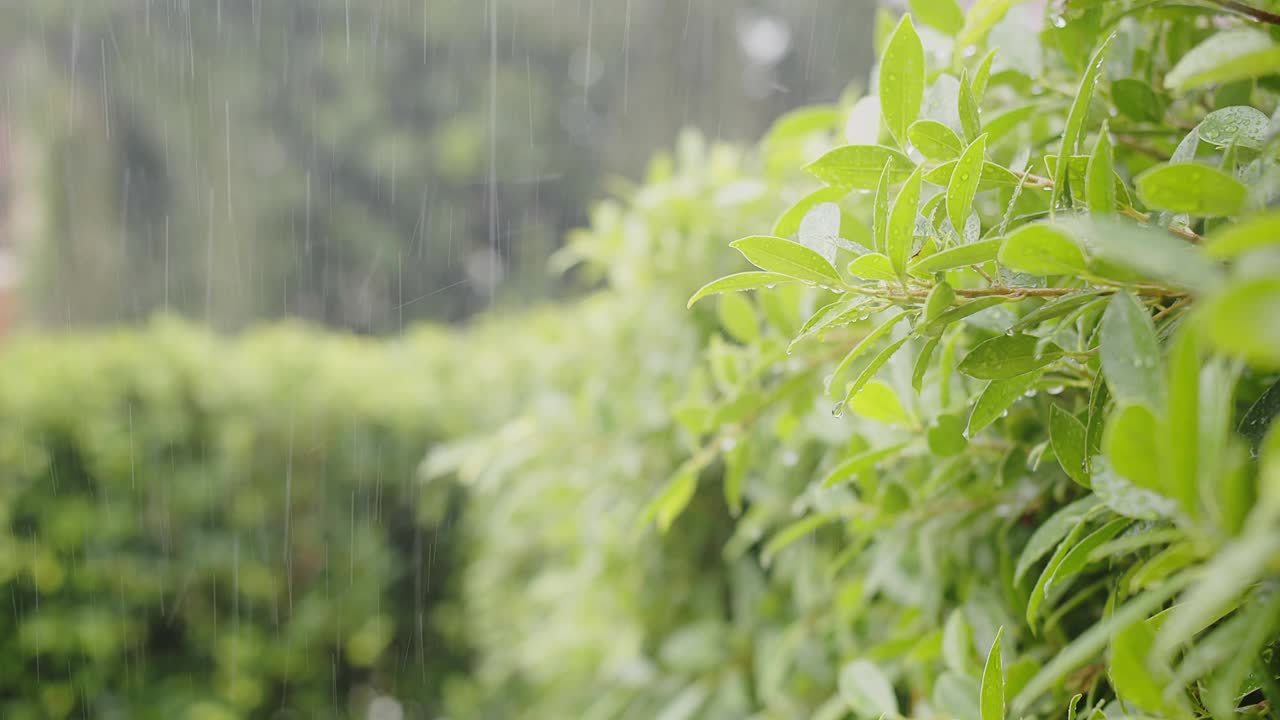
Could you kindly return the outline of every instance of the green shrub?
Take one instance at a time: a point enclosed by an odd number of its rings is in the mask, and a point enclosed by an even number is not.
[[[883,15],[877,97],[789,114],[731,175],[675,173],[603,208],[573,246],[612,285],[591,302],[545,320],[542,345],[520,346],[519,371],[492,384],[512,419],[502,430],[439,449],[428,464],[442,476],[453,468],[472,493],[463,594],[477,635],[478,673],[454,688],[454,702],[485,702],[481,717],[705,718],[1048,717],[1234,717],[1238,708],[1267,715],[1276,697],[1279,439],[1264,439],[1280,401],[1275,238],[1277,55],[1270,33],[1212,3],[1057,2],[1039,31],[1009,2],[980,0],[965,14],[950,0],[912,1],[923,28]],[[758,269],[711,282],[682,319],[661,299],[726,259],[712,249],[744,234],[733,246]],[[752,196],[745,210],[717,199]]]
[[[0,548],[0,580],[11,610],[0,615],[0,715],[6,718],[115,717],[146,718],[365,717],[363,705],[382,692],[395,698],[416,716],[434,711],[444,674],[465,669],[456,636],[436,630],[434,611],[448,591],[456,544],[446,531],[457,495],[446,487],[426,493],[412,480],[422,455],[442,430],[427,412],[441,378],[421,361],[444,340],[429,333],[405,343],[380,343],[284,327],[226,341],[167,321],[145,329],[107,335],[20,339],[0,355]]]
[[[704,441],[650,507],[660,527],[681,514],[699,479],[721,478],[729,507],[742,507],[728,552],[758,557],[777,592],[790,592],[779,644],[768,647],[755,698],[770,716],[940,716],[987,719],[1097,712],[1106,717],[1231,717],[1243,706],[1265,714],[1279,697],[1272,649],[1280,629],[1276,571],[1280,566],[1280,434],[1263,435],[1280,406],[1276,216],[1267,210],[1277,199],[1276,51],[1269,33],[1221,8],[1136,2],[1072,3],[1037,35],[1000,20],[1010,3],[980,1],[963,17],[947,0],[911,3],[933,30],[924,34],[905,16],[884,39],[878,78],[880,116],[858,130],[863,143],[832,148],[805,166],[824,185],[787,213],[804,220],[732,243],[758,270],[717,279],[692,298],[768,286],[752,300],[723,294],[718,310],[735,342],[708,358],[720,382],[706,389],[690,429]],[[770,302],[789,310],[762,323],[756,312]]]

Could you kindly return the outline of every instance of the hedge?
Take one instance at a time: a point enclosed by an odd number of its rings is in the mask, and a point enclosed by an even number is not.
[[[424,411],[443,378],[429,372],[412,342],[387,343],[283,326],[227,340],[169,320],[145,328],[108,334],[19,339],[0,353],[0,529],[0,576],[12,611],[0,614],[0,715],[6,718],[105,717],[215,719],[245,717],[363,717],[363,706],[382,693],[419,713],[437,712],[443,677],[466,668],[457,634],[436,625],[435,610],[449,593],[451,572],[460,555],[449,529],[460,499],[450,488],[426,491],[414,481],[416,467],[441,430]]]

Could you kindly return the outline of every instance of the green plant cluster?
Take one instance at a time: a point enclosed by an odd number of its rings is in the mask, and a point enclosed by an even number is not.
[[[229,344],[168,329],[154,337],[19,347],[5,354],[3,436],[7,507],[43,506],[43,512],[9,510],[18,625],[63,602],[63,617],[164,618],[215,597],[218,614],[192,616],[179,661],[153,662],[167,644],[116,639],[111,662],[86,662],[84,649],[8,652],[26,674],[10,696],[49,686],[38,713],[145,687],[188,711],[269,717],[282,693],[315,693],[314,707],[359,716],[361,692],[422,698],[406,717],[756,720],[873,718],[1225,718],[1275,715],[1280,631],[1280,441],[1270,427],[1280,405],[1280,222],[1275,213],[1280,56],[1264,9],[1241,14],[1215,2],[1069,1],[1038,21],[1012,0],[912,0],[910,18],[880,13],[874,94],[786,114],[752,152],[683,135],[673,155],[656,158],[645,182],[600,205],[555,261],[601,283],[587,298],[376,345],[277,331]],[[132,612],[119,589],[91,582],[111,548],[182,560]],[[108,535],[47,552],[68,569],[62,585],[42,593],[37,549],[56,544],[63,500],[91,507],[92,522],[66,525]],[[314,547],[328,548],[309,580],[268,593],[227,592],[254,561],[287,579]],[[336,631],[307,636],[298,609],[304,596],[328,609]],[[172,373],[190,380],[180,398],[142,407]],[[50,448],[75,458],[83,492],[68,491]],[[264,642],[236,655],[235,608]],[[371,620],[386,617],[366,656],[349,648]],[[137,510],[118,542],[109,533],[120,506]],[[389,507],[405,507],[404,533],[387,535]],[[262,692],[260,704],[235,705],[244,679]],[[314,673],[285,683],[273,660]],[[324,418],[305,443],[302,417]],[[384,569],[352,549],[377,547]],[[326,453],[304,470],[302,448]],[[223,423],[195,422],[216,406]],[[462,664],[442,648],[465,648]]]
[[[230,341],[166,320],[146,329],[98,336],[23,339],[0,354],[0,577],[7,608],[0,616],[0,716],[9,719],[84,717],[213,720],[246,717],[364,717],[364,705],[381,693],[395,697],[414,717],[437,713],[441,679],[466,667],[456,636],[435,626],[434,611],[446,598],[458,547],[447,530],[459,499],[447,486],[427,493],[413,482],[415,468],[442,428],[426,413],[440,379],[423,363],[433,332],[393,346],[281,326]]]
[[[642,187],[622,206],[607,204],[565,253],[615,280],[594,302],[609,309],[559,316],[560,334],[540,353],[548,383],[514,397],[504,429],[438,449],[428,465],[473,489],[467,529],[478,551],[463,573],[463,596],[482,632],[470,691],[493,702],[486,717],[773,718],[1230,717],[1271,714],[1278,690],[1280,441],[1267,431],[1280,405],[1280,283],[1276,203],[1279,52],[1266,10],[1226,3],[1056,2],[1041,23],[1007,1],[915,0],[909,18],[882,16],[874,96],[786,115],[732,176],[689,169]],[[703,243],[746,234],[731,245],[757,269],[722,276],[693,293],[684,321],[666,303],[693,269],[719,262]],[[750,223],[762,210],[726,202],[765,193],[776,221]]]

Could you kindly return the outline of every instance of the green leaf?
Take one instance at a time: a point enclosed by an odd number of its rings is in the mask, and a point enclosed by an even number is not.
[[[1209,166],[1192,163],[1175,163],[1156,166],[1135,177],[1135,185],[1139,198],[1149,207],[1204,217],[1219,217],[1240,214],[1247,198],[1247,188],[1227,172]]]
[[[1234,284],[1221,295],[1210,302],[1206,310],[1206,325],[1208,337],[1221,350],[1240,356],[1251,363],[1270,369],[1280,368],[1280,299],[1280,278],[1262,277]]]
[[[981,126],[979,109],[966,69],[961,73],[958,97],[958,113],[962,129],[966,138],[971,142],[977,139],[981,133]]]
[[[1038,610],[1044,599],[1049,585],[1065,557],[1075,545],[1077,539],[1083,534],[1088,523],[1087,518],[1082,518],[1070,530],[1064,539],[1060,542],[1041,573],[1027,601],[1025,616],[1028,625],[1034,631],[1037,626]]]
[[[1220,271],[1213,262],[1206,260],[1196,247],[1186,241],[1160,229],[1140,226],[1129,220],[1113,216],[1088,215],[1069,218],[1059,218],[1059,224],[1070,231],[1090,248],[1095,261],[1093,272],[1105,275],[1108,267],[1098,265],[1097,261],[1104,261],[1156,283],[1208,294],[1217,289],[1221,279]],[[1132,282],[1134,278],[1125,276],[1124,281]]]
[[[871,347],[882,337],[889,333],[896,324],[914,312],[910,310],[903,310],[892,316],[864,337],[847,353],[833,372],[831,376],[832,380],[849,368],[855,360]]]
[[[924,376],[928,369],[933,355],[940,341],[939,335],[928,339],[919,354],[913,367],[912,380],[912,387],[917,393],[921,392],[922,384]]]
[[[972,82],[972,89],[973,95],[979,107],[989,84],[991,70],[996,52],[993,48],[983,58],[974,74]]]
[[[699,300],[710,295],[769,287],[776,285],[794,282],[793,278],[778,273],[751,271],[731,275],[717,279],[705,285],[694,294],[686,305],[690,307]]]
[[[845,397],[846,405],[853,401],[880,369],[912,336],[908,334],[886,347],[871,360],[847,390]]]
[[[908,262],[913,248],[921,187],[922,165],[912,173],[895,200],[889,217],[886,241],[888,254],[894,272],[901,278],[905,278]]]
[[[1250,217],[1238,224],[1222,226],[1208,236],[1204,249],[1208,255],[1219,258],[1231,258],[1262,248],[1280,245],[1280,212],[1272,212]]]
[[[1066,474],[1079,484],[1087,488],[1090,484],[1087,464],[1086,433],[1085,425],[1073,415],[1056,404],[1050,407],[1050,432],[1051,444],[1055,455]]]
[[[1010,378],[993,380],[986,386],[973,407],[968,424],[968,434],[970,439],[998,418],[1030,389],[1039,378],[1040,372],[1031,372]]]
[[[1274,73],[1280,70],[1280,51],[1265,32],[1251,28],[1241,28],[1217,33],[1185,54],[1165,76],[1165,87],[1175,90],[1184,90],[1209,85],[1220,85],[1239,80],[1257,77]]]
[[[848,406],[859,416],[882,423],[901,426],[907,426],[913,424],[913,419],[903,406],[896,393],[889,385],[881,381],[873,380],[864,387]]]
[[[1067,117],[1059,153],[1059,157],[1070,157],[1078,152],[1095,87],[1107,52],[1115,37],[1114,33],[1105,39],[1089,62],[1074,100]],[[1057,207],[1064,196],[1068,182],[1067,174],[1070,162],[1059,163],[1055,177],[1055,182],[1050,208]]]
[[[984,164],[987,137],[983,135],[974,140],[959,158],[948,187],[946,197],[947,214],[953,226],[958,232],[965,227],[966,221],[970,214],[981,177],[981,170]]]
[[[966,15],[964,27],[956,42],[957,52],[969,46],[983,42],[990,30],[1003,19],[1011,6],[1023,0],[976,0],[970,8]]]
[[[979,298],[953,307],[926,325],[924,330],[934,330],[996,306],[1007,302],[1007,298],[998,296]]]
[[[1081,291],[1061,296],[1047,302],[1021,318],[1013,325],[1009,329],[1015,332],[1021,332],[1038,325],[1046,321],[1067,315],[1080,308],[1098,300],[1099,290],[1081,290]]]
[[[1005,379],[1028,373],[1041,368],[1059,359],[1065,352],[1052,342],[1040,349],[1040,338],[1023,334],[1000,335],[981,342],[970,351],[961,362],[957,369],[970,376],[981,379]]]
[[[1202,370],[1199,351],[1199,333],[1193,328],[1182,326],[1173,340],[1168,356],[1169,374],[1167,420],[1156,436],[1164,445],[1158,456],[1167,460],[1160,465],[1166,477],[1164,484],[1166,494],[1179,500],[1189,516],[1196,517],[1200,508],[1198,494],[1200,427],[1202,414],[1199,395]]]
[[[964,150],[964,146],[961,140],[951,128],[944,124],[935,120],[923,119],[912,124],[908,129],[908,137],[913,147],[928,159],[935,162],[943,162],[956,159]]]
[[[823,203],[838,201],[848,194],[849,190],[843,187],[823,187],[806,195],[793,205],[778,218],[772,230],[772,235],[780,237],[789,237],[797,234],[804,216],[814,207]]]
[[[1256,149],[1262,148],[1265,142],[1270,121],[1266,115],[1253,107],[1245,106],[1230,106],[1215,111],[1206,116],[1199,125],[1199,136],[1203,141],[1219,146],[1236,145]]]
[[[868,660],[855,660],[843,666],[840,671],[838,679],[838,691],[850,708],[858,717],[875,719],[882,716],[897,717],[899,713],[897,701],[892,685],[880,667]]]
[[[955,35],[960,32],[964,25],[964,13],[954,0],[911,0],[909,5],[911,13],[918,18],[925,24],[947,35]]]
[[[1094,456],[1090,463],[1092,488],[1106,506],[1117,514],[1140,520],[1153,520],[1174,518],[1179,507],[1176,502],[1148,489],[1138,487],[1114,471],[1105,456]]]
[[[1111,393],[1121,404],[1141,404],[1157,409],[1164,407],[1160,352],[1154,326],[1148,311],[1130,292],[1120,292],[1113,295],[1103,316],[1100,334],[1100,351],[1102,367]]]
[[[942,646],[943,658],[948,668],[958,673],[967,673],[970,666],[970,657],[973,645],[972,630],[961,609],[957,608],[950,612],[944,624]]]
[[[658,530],[663,533],[667,531],[678,516],[682,513],[694,496],[697,484],[697,470],[682,467],[668,482],[650,507],[650,511],[645,515],[650,515],[655,519]]]
[[[925,79],[925,59],[923,46],[909,15],[904,15],[891,36],[882,56],[879,68],[878,86],[884,120],[891,133],[901,146],[905,147],[908,141],[907,128],[917,119],[923,99]]]
[[[744,343],[754,342],[759,336],[759,327],[754,306],[740,295],[734,294],[725,294],[720,298],[717,311],[722,328],[738,341]]]
[[[1163,476],[1158,463],[1161,456],[1158,440],[1157,420],[1149,408],[1140,404],[1125,404],[1115,413],[1107,424],[1103,441],[1104,451],[1113,470],[1139,487],[1165,494],[1169,494],[1161,481]]]
[[[1265,392],[1251,405],[1239,423],[1238,431],[1241,436],[1249,440],[1253,448],[1260,447],[1268,431],[1272,427],[1274,419],[1280,414],[1280,379],[1269,386]]]
[[[1162,711],[1166,705],[1163,692],[1163,683],[1168,681],[1167,672],[1157,672],[1152,666],[1151,649],[1155,639],[1155,632],[1148,622],[1135,624],[1115,634],[1111,640],[1110,665],[1110,677],[1118,695],[1126,701],[1153,712]]]
[[[1028,541],[1019,557],[1014,574],[1015,582],[1019,582],[1034,563],[1048,553],[1079,523],[1098,510],[1099,498],[1094,495],[1087,495],[1082,498],[1060,509],[1044,522],[1038,526]]]
[[[1120,113],[1133,120],[1140,122],[1161,122],[1165,112],[1165,103],[1150,85],[1134,77],[1114,80],[1111,85],[1112,99]]]
[[[773,145],[789,140],[806,137],[816,132],[830,130],[840,122],[840,114],[839,109],[832,105],[813,105],[792,110],[779,117],[768,130],[762,140],[763,145]]]
[[[1113,149],[1105,122],[1089,162],[1086,173],[1086,196],[1088,209],[1096,213],[1112,213],[1116,207],[1116,192]]]
[[[833,266],[820,254],[796,242],[771,236],[751,236],[730,243],[731,247],[735,248],[749,261],[761,269],[807,282],[825,286],[841,286],[841,279]]]
[[[980,720],[980,687],[976,679],[971,676],[950,671],[945,671],[934,682],[932,705],[950,718],[957,720]]]
[[[1132,599],[1109,616],[1091,626],[1072,641],[1050,661],[1039,672],[1014,699],[1011,706],[1014,716],[1024,715],[1031,704],[1052,687],[1062,678],[1085,663],[1096,658],[1114,634],[1143,621],[1186,584],[1187,580],[1179,577]]]
[[[1154,652],[1158,657],[1166,659],[1203,630],[1239,604],[1239,597],[1252,585],[1269,574],[1268,569],[1280,551],[1280,538],[1271,528],[1260,528],[1226,546],[1200,571],[1198,582],[1180,598],[1180,602],[1173,608],[1158,634]]]
[[[908,157],[895,149],[878,145],[846,145],[832,149],[805,167],[804,170],[829,185],[849,189],[873,190],[877,188],[882,174],[888,166],[890,182],[900,182],[916,167]]]
[[[830,487],[846,479],[871,468],[879,461],[899,453],[906,447],[908,443],[900,443],[880,448],[866,451],[854,456],[843,462],[828,473],[819,485],[824,488]]]
[[[956,268],[982,264],[995,259],[1004,241],[1000,237],[954,247],[922,258],[909,267],[913,272],[930,273]]]
[[[1070,549],[1057,566],[1053,574],[1046,583],[1045,588],[1046,594],[1081,572],[1092,560],[1092,554],[1099,547],[1133,524],[1133,520],[1126,518],[1116,518],[1091,533]]]
[[[1004,187],[1015,187],[1021,184],[1023,178],[1004,167],[989,161],[984,162],[978,189],[982,191],[996,189]],[[924,179],[929,183],[943,187],[949,187],[958,161],[948,161],[931,169],[924,174]]]
[[[878,253],[869,253],[858,257],[849,263],[847,269],[850,275],[861,279],[877,281],[886,281],[890,282],[898,280],[898,276],[894,271],[890,259],[885,255]]]
[[[773,535],[761,550],[761,562],[765,567],[769,566],[778,553],[803,538],[812,534],[819,528],[838,518],[828,514],[816,514],[796,521],[783,528]]]
[[[967,422],[955,415],[943,414],[937,417],[927,430],[927,442],[930,452],[939,457],[949,457],[959,454],[967,447],[968,441],[965,435]]]
[[[997,630],[996,636],[987,656],[981,681],[981,720],[1004,720],[1005,714],[1005,691],[1003,670],[1000,645],[1003,627]]]
[[[955,292],[947,282],[943,281],[937,284],[930,292],[924,305],[923,318],[926,323],[932,320],[954,305],[956,298]]]
[[[1058,226],[1046,224],[1034,224],[1021,227],[1006,238],[998,256],[1001,263],[1013,270],[1039,276],[1067,274],[1077,274],[1085,270],[1086,266],[1084,255],[1075,240]]]
[[[882,172],[876,188],[873,204],[873,235],[874,249],[877,253],[886,254],[888,245],[888,227],[891,198],[890,194],[891,174],[891,166],[887,163]]]

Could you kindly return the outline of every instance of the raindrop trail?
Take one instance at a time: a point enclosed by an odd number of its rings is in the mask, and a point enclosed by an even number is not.
[[[497,246],[498,224],[496,161],[498,104],[497,87],[498,33],[497,0],[488,0],[489,16],[488,20],[490,65],[489,70],[489,160],[488,177],[489,181],[488,196],[488,230],[490,251],[495,261],[490,264],[488,290],[491,304],[496,292],[498,265],[498,255]]]
[[[396,309],[400,310],[416,303],[465,283],[467,281],[463,279],[419,296],[404,302],[397,306]]]

